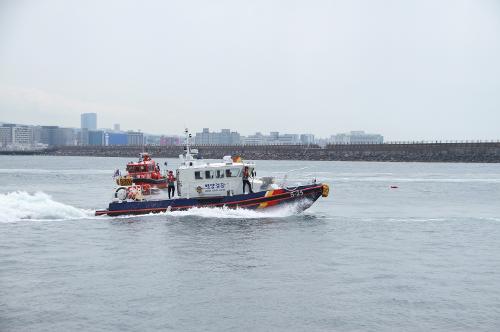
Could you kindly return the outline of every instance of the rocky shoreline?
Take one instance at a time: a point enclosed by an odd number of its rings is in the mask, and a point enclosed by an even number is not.
[[[296,145],[296,146],[283,145],[255,146],[195,146],[203,158],[210,159],[219,159],[226,155],[239,155],[246,159],[257,160],[302,160],[359,161],[417,162],[461,162],[500,163],[500,142],[482,142],[480,143],[423,143],[401,144],[370,144],[348,145],[330,145],[326,147]],[[104,157],[136,157],[141,152],[146,151],[159,158],[174,158],[183,153],[183,146],[62,146],[38,151],[0,151],[0,154],[19,155],[85,156]]]

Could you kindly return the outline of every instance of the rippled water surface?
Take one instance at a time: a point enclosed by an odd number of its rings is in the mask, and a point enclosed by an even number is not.
[[[310,209],[298,215],[291,208],[262,212],[203,209],[155,215],[113,218],[93,216],[94,209],[105,207],[111,196],[113,170],[129,161],[123,158],[49,157],[0,157],[0,331],[111,331],[188,330],[232,331],[237,330],[326,331],[394,330],[499,331],[500,325],[500,165],[469,164],[375,163],[335,162],[257,161],[259,175],[283,176],[284,171],[302,169],[288,174],[293,183],[313,176],[331,185],[330,197],[320,200]],[[176,166],[176,160],[168,160],[171,167]]]

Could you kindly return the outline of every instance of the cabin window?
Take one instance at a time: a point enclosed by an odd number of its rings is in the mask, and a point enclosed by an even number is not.
[[[205,179],[213,179],[214,177],[214,171],[210,170],[206,170],[208,171],[205,171]]]
[[[238,177],[239,175],[239,171],[241,171],[237,168],[233,168],[229,169],[226,169],[226,177]]]
[[[222,170],[217,170],[216,173],[216,178],[224,178],[224,171]]]
[[[138,172],[140,171],[140,167],[139,166],[129,165],[128,167],[127,165],[127,170],[128,172],[132,172],[133,173]]]
[[[202,172],[200,171],[195,171],[195,179],[199,180],[202,179],[203,179]]]

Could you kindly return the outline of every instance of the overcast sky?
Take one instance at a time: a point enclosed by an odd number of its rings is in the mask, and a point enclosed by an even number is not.
[[[240,1],[234,0],[120,1],[46,1],[0,0],[0,121],[8,122],[79,127],[81,112],[98,112],[98,127],[112,127],[113,123],[120,123],[123,129],[138,129],[152,133],[181,134],[185,125],[197,132],[203,127],[236,129],[243,134],[275,130],[285,133],[311,133],[322,136],[353,130],[381,133],[389,140],[412,139],[500,139],[500,0],[378,0]]]

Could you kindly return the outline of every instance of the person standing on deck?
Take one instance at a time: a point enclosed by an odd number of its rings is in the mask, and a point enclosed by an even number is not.
[[[170,200],[171,196],[173,199],[175,195],[175,183],[176,179],[174,176],[173,171],[169,171],[167,178],[168,188],[168,196]]]
[[[245,193],[245,189],[248,184],[249,189],[249,193],[253,193],[252,186],[251,188],[251,184],[248,179],[249,179],[250,174],[249,171],[248,166],[245,166],[244,170],[243,171],[243,193]]]

